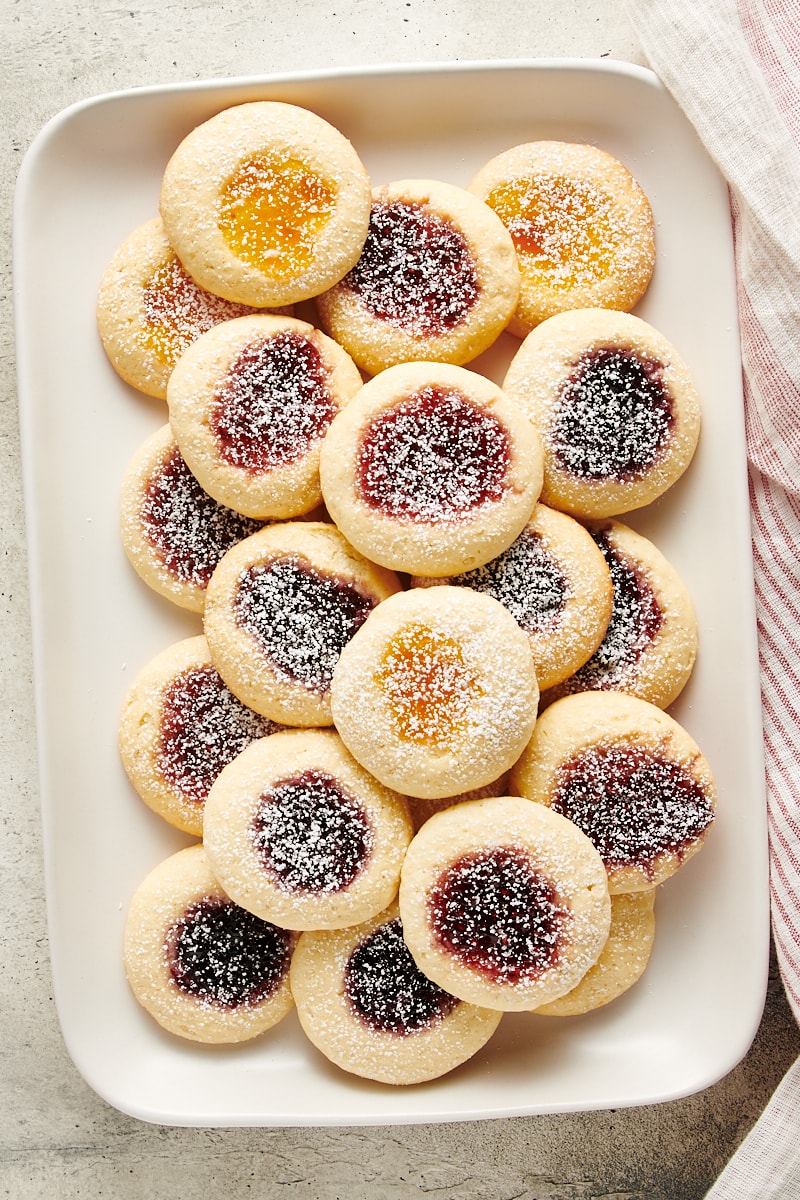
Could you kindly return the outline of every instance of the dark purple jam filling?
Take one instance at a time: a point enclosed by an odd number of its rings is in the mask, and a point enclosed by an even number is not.
[[[550,437],[552,452],[565,470],[585,481],[613,480],[627,483],[646,473],[659,460],[667,445],[674,422],[672,397],[664,382],[662,365],[629,351],[607,348],[599,348],[580,357],[563,387],[556,403]]]
[[[318,572],[306,561],[298,557],[285,556],[249,569],[241,579],[234,603],[236,620],[257,642],[276,670],[292,681],[324,695],[329,689],[334,668],[344,646],[359,628],[377,601],[353,584]]]
[[[343,282],[373,317],[384,320],[417,337],[434,337],[444,335],[464,321],[477,301],[479,289],[473,256],[463,235],[451,224],[422,205],[398,201],[387,204],[373,204],[367,240],[359,260]]]
[[[291,464],[306,454],[310,445],[323,437],[337,410],[328,386],[328,372],[317,348],[304,337],[290,330],[248,344],[230,365],[227,379],[215,395],[210,427],[225,463],[256,474]]]
[[[508,435],[498,419],[458,392],[429,385],[377,416],[365,431],[357,451],[356,482],[358,497],[369,507],[392,519],[423,523],[453,522],[469,517],[473,511],[499,501],[506,494],[510,451]]]
[[[179,449],[176,447],[148,481],[142,500],[139,515],[145,536],[170,574],[184,583],[201,588],[206,587],[216,566],[228,549],[260,528],[261,524],[219,504],[206,493],[188,469]]]
[[[682,855],[713,821],[712,805],[700,781],[693,776],[689,766],[664,757],[645,747],[626,743],[611,745],[598,744],[578,754],[560,767],[552,808],[572,820],[591,840],[609,869],[635,865],[649,871],[656,856],[663,852]]]
[[[202,804],[221,770],[251,742],[278,729],[276,724],[250,710],[230,692],[213,665],[187,669],[173,680],[164,693],[161,708],[161,725],[157,756],[158,769],[167,784],[191,802]]]
[[[252,839],[263,867],[283,892],[330,893],[341,891],[352,883],[369,859],[374,841],[372,828],[367,815],[358,801],[344,791],[334,777],[310,768],[295,777],[280,781],[262,795],[252,823]]]
[[[225,1009],[257,1005],[274,993],[281,984],[288,970],[296,936],[262,920],[228,900],[212,896],[194,903],[167,933],[165,946],[171,977],[180,990],[209,1004]]]
[[[418,969],[404,941],[400,919],[395,919],[378,927],[355,947],[346,965],[344,978],[345,994],[351,1008],[364,1023],[373,1030],[402,1037],[435,1025],[447,1017],[461,1002],[431,981]]]
[[[467,855],[451,865],[440,877],[429,898],[430,920],[438,943],[447,952],[469,967],[495,982],[505,984],[535,981],[558,963],[562,941],[572,916],[561,903],[552,882],[536,870],[525,854],[514,848],[499,848]]]
[[[539,533],[525,529],[507,550],[485,565],[450,578],[451,585],[467,587],[488,594],[504,605],[526,632],[534,632],[554,627],[558,622],[569,595],[568,584],[557,563],[547,551]]]

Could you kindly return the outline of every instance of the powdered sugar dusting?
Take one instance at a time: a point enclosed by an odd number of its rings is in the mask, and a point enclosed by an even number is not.
[[[487,594],[502,603],[526,632],[538,632],[556,626],[572,593],[571,587],[556,559],[549,553],[540,533],[527,528],[504,553],[483,566],[450,578],[450,582],[456,586],[464,586]]]

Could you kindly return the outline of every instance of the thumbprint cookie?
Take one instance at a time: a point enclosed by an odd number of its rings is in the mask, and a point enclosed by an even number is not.
[[[289,317],[255,315],[222,323],[198,338],[180,359],[168,382],[167,398],[171,428],[188,465],[207,492],[218,501],[253,519],[284,519],[301,515],[320,505],[319,460],[321,444],[330,423],[362,385],[361,375],[343,348],[308,323]]]
[[[608,939],[599,958],[573,990],[558,999],[536,1009],[537,1014],[548,1016],[573,1016],[592,1011],[609,1003],[630,989],[641,977],[649,960],[655,936],[654,888],[647,891],[611,896],[611,925]]]
[[[431,360],[461,364],[472,360],[495,341],[513,315],[519,292],[519,270],[511,236],[497,215],[479,199],[460,187],[431,180],[402,180],[374,189],[369,230],[359,261],[335,287],[316,299],[323,328],[347,349],[361,369],[372,375],[404,361]]]
[[[529,744],[512,771],[510,789],[567,817],[591,839],[605,864],[612,894],[647,890],[666,880],[701,849],[714,821],[717,789],[710,765],[689,733],[667,713],[639,698],[616,692],[585,692],[561,698],[541,713]]]
[[[164,425],[143,442],[126,468],[121,489],[120,512],[121,540],[127,557],[140,578],[157,593],[188,611],[202,612],[208,584],[214,570],[228,549],[260,528],[261,524],[219,503],[205,491],[187,466],[169,425]]]
[[[236,905],[222,890],[209,867],[204,848],[198,844],[176,852],[153,869],[138,887],[129,906],[124,935],[124,960],[128,981],[138,1002],[168,1031],[189,1040],[205,1043],[237,1043],[256,1037],[276,1025],[293,1007],[288,971],[298,935],[263,921]]]
[[[669,489],[690,465],[698,442],[701,419],[700,402],[687,367],[673,346],[653,327],[632,314],[596,309],[586,309],[557,315],[538,326],[526,337],[510,364],[502,386],[507,395],[520,405],[541,434],[544,445],[544,471],[543,502],[579,517],[596,518],[620,514],[651,503]]]
[[[608,565],[613,587],[613,602],[610,620],[603,639],[593,655],[568,678],[547,693],[547,704],[563,695],[592,690],[615,690],[631,694],[665,709],[678,697],[690,677],[696,658],[698,642],[697,622],[691,596],[680,575],[653,542],[618,520],[588,522],[588,530]]]
[[[473,1057],[489,1041],[503,1014],[459,1001],[421,973],[407,949],[397,905],[356,926],[342,930],[301,933],[292,962],[291,985],[300,1023],[309,1040],[328,1060],[351,1074],[390,1085],[413,1085],[442,1076]]]
[[[404,861],[398,902],[406,941],[418,968],[441,987],[468,1002],[503,1011],[523,1011],[539,1007],[569,992],[597,961],[609,935],[611,909],[607,879],[602,860],[589,839],[573,823],[556,813],[522,798],[509,796],[466,802],[432,816],[413,839]]]
[[[529,636],[540,690],[548,688],[572,675],[596,650],[606,632],[612,611],[613,590],[609,568],[585,527],[567,515],[537,503],[530,521],[509,548],[479,568],[439,580],[412,577],[412,586],[429,586],[440,582],[485,593],[502,602]]]
[[[397,593],[375,608],[343,649],[333,671],[330,708],[337,731],[356,759],[381,781],[405,795],[427,799],[450,796],[491,783],[509,769],[524,748],[536,719],[538,689],[529,640],[512,616],[496,599],[466,589],[443,586]]]
[[[335,526],[321,522],[294,521],[268,526],[237,545],[221,560],[209,584],[204,612],[204,629],[215,665],[232,692],[251,708],[273,720],[293,726],[322,726],[331,724],[330,689],[333,670],[343,648],[378,603],[401,588],[396,575],[372,564],[354,550]]]
[[[646,194],[622,162],[604,150],[585,144],[545,141],[515,145],[489,161],[470,182],[469,189],[495,211],[511,234],[519,260],[521,280],[519,304],[509,328],[521,337],[553,314],[575,308],[599,307],[629,311],[649,286],[655,262],[654,218]]]
[[[396,365],[369,380],[330,425],[319,459],[323,499],[333,520],[358,550],[370,559],[392,569],[427,576],[441,576],[479,566],[507,548],[529,520],[542,485],[543,457],[539,436],[523,412],[491,381],[459,365],[426,362]]]
[[[338,282],[357,261],[367,235],[371,203],[371,182],[353,146],[340,131],[313,112],[292,104],[260,100],[227,108],[195,128],[182,140],[167,164],[161,184],[160,211],[169,239],[187,271],[201,286],[229,300],[261,307],[291,304],[319,294]]]
[[[333,730],[287,730],[250,744],[218,775],[207,800],[204,827],[204,844],[215,874],[229,896],[246,909],[283,927],[296,930],[338,928],[360,923],[384,909],[396,896],[402,861],[413,832],[405,799],[384,787],[355,762]]]
[[[198,837],[202,836],[204,807],[210,788],[220,771],[252,741],[275,732],[281,727],[247,708],[229,690],[213,665],[205,637],[186,638],[159,653],[139,672],[125,700],[119,726],[119,746],[123,765],[136,791],[149,806],[172,825]]]

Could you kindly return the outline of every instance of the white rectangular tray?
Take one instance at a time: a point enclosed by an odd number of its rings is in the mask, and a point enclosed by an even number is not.
[[[561,60],[373,69],[161,87],[105,96],[71,107],[48,124],[28,152],[18,181],[14,228],[15,293],[49,922],[56,1003],[69,1052],[86,1079],[111,1104],[142,1119],[171,1124],[230,1125],[372,1124],[470,1119],[650,1103],[697,1091],[732,1069],[749,1047],[762,1012],[768,959],[768,887],[760,710],[734,274],[727,190],[689,125],[652,73],[621,63]],[[508,1014],[484,1052],[453,1074],[425,1086],[394,1090],[350,1077],[326,1063],[304,1039],[293,1014],[263,1039],[233,1049],[197,1047],[163,1033],[134,1002],[123,975],[120,941],[129,897],[148,869],[186,840],[154,816],[132,792],[117,757],[116,728],[121,701],[135,674],[157,650],[200,629],[199,622],[148,591],[127,565],[117,533],[117,505],[121,475],[136,446],[167,417],[165,407],[123,386],[106,361],[95,331],[94,306],[99,277],[113,250],[134,226],[156,214],[161,172],[173,148],[192,126],[229,104],[257,98],[285,99],[314,109],[351,137],[375,182],[424,175],[465,185],[486,158],[518,142],[546,138],[596,143],[623,159],[648,193],[657,220],[658,258],[653,284],[637,311],[672,340],[691,367],[705,406],[701,447],[687,475],[660,503],[630,520],[657,543],[683,574],[697,605],[701,648],[694,676],[673,711],[697,739],[718,774],[719,821],[704,851],[659,891],[655,950],[643,980],[615,1004],[573,1020]],[[506,337],[477,367],[498,376],[514,344]]]

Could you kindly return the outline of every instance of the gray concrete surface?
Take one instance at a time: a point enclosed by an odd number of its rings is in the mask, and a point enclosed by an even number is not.
[[[232,2],[153,0],[82,5],[75,0],[3,0],[0,10],[1,113],[2,117],[0,187],[3,245],[0,323],[0,498],[3,538],[0,583],[0,666],[3,694],[0,734],[0,840],[2,928],[0,1079],[0,1194],[19,1200],[103,1197],[192,1200],[199,1196],[393,1200],[430,1195],[445,1200],[691,1200],[701,1197],[759,1114],[785,1069],[800,1051],[800,1038],[773,970],[764,1020],[749,1055],[725,1079],[696,1096],[654,1107],[463,1124],[360,1129],[218,1130],[166,1129],[141,1124],[111,1109],[87,1088],[66,1055],[51,1001],[33,719],[24,522],[17,425],[9,248],[13,185],[23,153],[47,118],[74,101],[106,91],[152,83],[395,61],[564,56],[608,57],[644,61],[624,15],[604,0],[421,0],[240,0]]]

